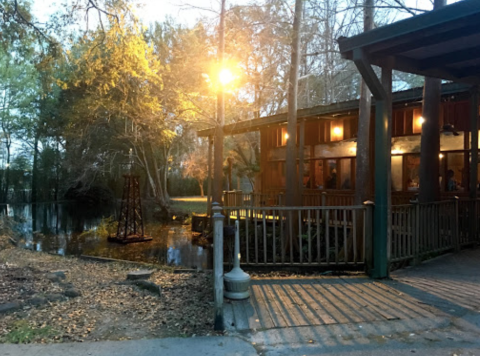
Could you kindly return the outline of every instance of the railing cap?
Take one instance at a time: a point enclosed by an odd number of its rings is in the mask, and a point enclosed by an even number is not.
[[[376,204],[372,201],[370,200],[366,200],[368,201],[363,202],[363,205],[374,205]]]
[[[212,204],[213,218],[221,218],[225,217],[221,214],[222,208],[221,208],[219,203],[215,202],[212,203]]]

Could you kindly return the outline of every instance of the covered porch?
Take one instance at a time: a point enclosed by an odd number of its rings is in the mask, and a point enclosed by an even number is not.
[[[363,278],[322,278],[290,280],[260,279],[253,281],[251,289],[252,297],[249,301],[223,306],[223,259],[228,260],[230,254],[224,255],[223,222],[239,221],[245,227],[240,229],[242,256],[245,263],[277,270],[281,267],[317,267],[347,269],[352,265],[376,278],[388,277],[393,264],[411,263],[415,265],[422,261],[450,251],[466,254],[472,251],[460,251],[463,246],[478,246],[480,206],[477,198],[478,162],[478,94],[477,87],[480,83],[480,52],[476,47],[480,38],[480,8],[477,1],[465,0],[440,10],[421,15],[350,38],[339,40],[341,51],[345,57],[353,60],[366,80],[376,100],[375,121],[375,201],[358,206],[315,206],[311,207],[247,206],[227,206],[215,208],[215,262],[217,319],[242,327],[251,328],[259,324],[266,328],[301,324],[312,325],[368,320],[391,320],[437,314],[428,305],[432,300],[439,302],[433,306],[458,304],[469,310],[478,308],[477,302],[470,300],[472,295],[449,275],[445,278],[446,284],[416,278],[393,282],[376,282]],[[439,77],[473,85],[469,117],[471,134],[469,138],[470,155],[468,196],[462,200],[455,197],[439,202],[392,205],[390,173],[391,161],[391,70],[398,69],[422,75]],[[464,283],[471,290],[478,290],[478,280],[475,276]],[[382,66],[382,79],[378,78],[372,68],[372,64]],[[473,264],[479,260],[478,249],[470,257]],[[452,291],[444,303],[439,296],[446,291]],[[372,302],[363,302],[367,293],[371,296]],[[409,299],[405,291],[418,292]],[[455,288],[465,290],[466,294],[456,294]],[[439,313],[445,313],[445,309],[437,308]],[[396,301],[395,293],[401,297]]]

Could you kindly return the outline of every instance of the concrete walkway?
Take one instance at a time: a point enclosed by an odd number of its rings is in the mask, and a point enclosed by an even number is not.
[[[200,355],[266,355],[270,356],[291,355],[381,356],[416,355],[448,356],[473,355],[480,356],[480,248],[441,257],[413,268],[409,268],[393,273],[391,280],[377,281],[367,280],[354,283],[374,283],[377,288],[384,288],[392,295],[390,300],[384,300],[385,304],[391,306],[391,311],[402,310],[402,318],[369,318],[319,325],[304,323],[299,325],[271,326],[267,329],[231,330],[224,337],[178,338],[166,339],[46,345],[0,345],[0,356],[127,356],[174,355],[179,356]],[[349,296],[357,305],[357,309],[361,308],[360,299],[375,304],[374,298],[363,295],[355,299]],[[269,293],[275,292],[275,287],[268,286]],[[346,282],[339,278],[336,286]],[[288,294],[283,294],[284,302],[288,299]],[[282,291],[294,292],[289,287]],[[326,291],[325,297],[334,291]],[[378,304],[379,312],[384,309]],[[357,285],[360,290],[365,287]],[[335,315],[334,310],[329,313]]]

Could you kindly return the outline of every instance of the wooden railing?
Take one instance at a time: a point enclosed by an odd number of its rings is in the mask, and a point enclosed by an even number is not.
[[[478,199],[460,199],[456,198],[444,201],[422,204],[416,203],[405,205],[392,206],[392,229],[391,240],[389,244],[389,262],[411,260],[416,263],[447,251],[458,250],[463,246],[479,242],[479,233],[476,228],[479,224],[480,203]]]
[[[365,241],[371,238],[371,225],[370,221],[371,209],[368,205],[357,206],[301,207],[241,207],[235,206],[223,207],[227,225],[232,226],[236,220],[240,221],[240,239],[241,263],[246,265],[261,266],[328,266],[363,265],[365,258]],[[226,237],[226,245],[233,244],[233,238]],[[234,251],[232,245],[227,251]],[[227,262],[231,257],[225,258]]]
[[[282,207],[283,194],[279,194],[275,206],[258,206],[257,203],[268,198],[274,200],[275,196],[253,194],[245,195],[237,193],[241,198],[232,198],[232,194],[228,196],[228,202],[236,202],[224,208],[227,224],[233,224],[234,219],[241,222],[241,245],[242,263],[252,265],[327,265],[325,266],[369,263],[369,258],[365,254],[365,243],[371,243],[370,233],[374,225],[366,215],[374,209],[353,205],[353,195],[308,194],[304,195],[304,207]],[[458,251],[462,247],[480,242],[480,199],[450,197],[446,200],[422,204],[413,201],[409,204],[392,205],[391,218],[392,229],[388,246],[388,258],[390,263],[405,261],[415,263],[452,250]],[[404,201],[407,197],[402,197],[399,201]]]
[[[223,191],[223,205],[228,206],[256,207],[277,206],[285,206],[285,189],[271,189],[266,193],[244,193],[241,191]],[[302,196],[302,206],[308,207],[319,206],[350,206],[354,205],[354,191],[348,191],[336,190],[330,191],[323,191],[312,189],[305,189]],[[408,204],[414,197],[414,193],[406,192],[397,192],[392,194],[392,205]]]

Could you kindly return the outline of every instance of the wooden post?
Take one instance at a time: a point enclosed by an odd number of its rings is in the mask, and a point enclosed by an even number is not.
[[[366,272],[370,274],[374,266],[373,257],[373,217],[375,204],[371,201],[366,201],[362,204],[366,207],[365,216],[365,221],[364,226],[365,236],[364,245],[365,249],[364,258],[365,262]]]
[[[471,143],[470,184],[470,199],[477,199],[478,183],[478,112],[479,108],[478,91],[478,87],[474,86],[471,91],[470,104],[470,119]]]
[[[212,197],[212,152],[213,140],[212,136],[208,136],[208,166],[207,187],[207,216],[211,216],[211,211],[212,205],[211,207]]]
[[[300,120],[299,131],[299,166],[298,173],[299,171],[298,182],[298,190],[299,200],[297,203],[298,206],[304,206],[303,196],[304,192],[303,182],[304,174],[304,156],[305,134],[305,119]]]
[[[414,256],[413,261],[413,265],[417,265],[421,263],[420,252],[420,223],[421,225],[420,216],[420,205],[418,200],[413,200],[412,203],[414,207],[414,227],[413,231],[414,235],[412,240],[414,244],[413,248]]]
[[[460,242],[459,225],[459,199],[456,195],[453,199],[454,199],[454,211],[453,242],[455,252],[459,252],[461,248]]]
[[[224,330],[223,305],[224,292],[223,269],[223,227],[224,217],[221,213],[221,208],[218,203],[214,202],[212,206],[214,225],[214,306],[215,310],[214,329],[217,330]]]
[[[470,241],[476,241],[475,236],[477,232],[477,203],[478,181],[478,110],[479,106],[478,93],[478,85],[471,88],[470,107],[470,121],[471,141],[470,164],[470,185],[469,194],[471,199],[470,214]]]
[[[321,206],[324,207],[328,204],[326,202],[327,198],[327,194],[326,192],[322,192],[321,197]],[[325,223],[325,214],[326,210],[324,209],[322,209],[322,222]]]
[[[375,171],[374,175],[375,183],[374,235],[373,247],[374,259],[374,268],[372,271],[371,276],[375,278],[383,278],[388,277],[389,273],[388,268],[388,242],[390,234],[391,224],[391,218],[390,177],[391,143],[390,135],[391,107],[391,67],[382,68],[382,81],[379,80],[371,65],[369,58],[363,49],[355,49],[353,53],[353,59],[357,67],[363,78],[369,87],[376,100],[375,119],[375,157],[374,162]]]

